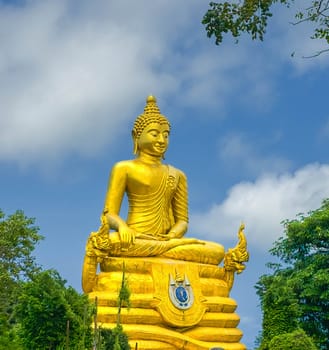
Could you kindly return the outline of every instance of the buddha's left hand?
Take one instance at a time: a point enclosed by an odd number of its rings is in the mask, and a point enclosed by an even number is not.
[[[182,220],[178,220],[171,228],[167,235],[166,235],[168,240],[169,239],[182,238],[186,232],[187,230],[187,226],[188,226],[187,222]]]

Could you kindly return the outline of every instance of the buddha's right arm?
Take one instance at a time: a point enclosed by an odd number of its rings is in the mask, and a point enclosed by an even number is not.
[[[126,187],[127,171],[127,161],[116,163],[112,170],[108,184],[108,188],[105,200],[104,208],[101,220],[107,222],[110,228],[118,232],[120,240],[122,244],[122,248],[127,248],[133,243],[135,239],[135,235],[133,230],[129,228],[125,221],[119,215],[121,205],[122,201],[125,191]]]
[[[103,214],[104,217],[105,215],[110,226],[110,228],[118,230],[120,225],[124,223],[124,220],[119,217],[119,214],[122,202],[126,187],[127,169],[126,162],[120,162],[115,164],[113,168],[109,177],[108,186],[105,199]]]
[[[109,225],[112,229],[116,230],[116,232],[110,234],[110,240],[118,241],[116,240],[119,239],[121,244],[121,249],[124,250],[128,250],[131,245],[134,244],[135,240],[135,234],[134,230],[131,229],[121,217],[115,214],[111,214],[109,213],[105,215],[105,217]]]
[[[108,186],[106,194],[103,212],[101,218],[102,224],[108,224],[110,229],[118,231],[121,226],[123,227],[127,225],[125,222],[119,215],[120,209],[126,186],[126,180],[127,174],[125,163],[121,162],[115,164],[111,171],[111,173],[109,177]]]
[[[109,228],[114,230],[119,232],[120,228],[123,228],[127,226],[126,222],[118,215],[116,214],[110,213],[104,209],[101,221],[109,225]]]

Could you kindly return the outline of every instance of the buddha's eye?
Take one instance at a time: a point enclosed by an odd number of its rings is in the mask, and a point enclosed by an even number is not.
[[[156,137],[158,136],[158,133],[155,131],[151,131],[150,134],[151,136]]]

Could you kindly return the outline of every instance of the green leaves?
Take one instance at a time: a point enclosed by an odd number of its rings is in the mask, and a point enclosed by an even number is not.
[[[65,288],[65,282],[55,270],[46,270],[35,275],[32,280],[23,284],[19,298],[15,308],[17,320],[20,326],[19,335],[24,349],[55,349],[58,347],[64,348],[68,341],[70,345],[70,349],[84,349],[91,345],[91,311],[92,309],[86,296],[80,295],[71,287]]]
[[[260,278],[256,286],[257,292],[260,298],[263,312],[263,329],[261,337],[261,349],[282,349],[278,347],[270,346],[273,338],[283,333],[291,332],[302,328],[313,340],[320,349],[327,349],[329,334],[328,326],[329,322],[329,200],[325,200],[320,208],[310,212],[306,215],[300,213],[295,220],[287,220],[283,222],[285,236],[276,241],[270,252],[280,260],[282,264],[269,264],[273,269],[273,275],[265,275]],[[296,338],[286,335],[291,341]],[[281,344],[281,339],[277,339],[277,344]],[[295,348],[300,348],[295,344]]]
[[[10,347],[14,349],[13,331],[14,317],[13,310],[16,303],[21,281],[28,279],[40,270],[32,254],[36,245],[43,237],[38,234],[38,227],[34,225],[35,219],[26,217],[22,211],[18,211],[7,217],[0,209],[0,343],[9,341]]]
[[[77,349],[82,350],[91,348],[91,322],[92,308],[87,297],[76,292],[73,288],[65,286],[65,282],[55,270],[42,271],[41,267],[37,265],[32,254],[36,245],[43,237],[38,234],[39,228],[34,225],[35,219],[26,217],[22,211],[18,211],[7,217],[0,209],[0,348],[11,350],[33,349],[34,350],[64,348],[69,344],[69,349],[73,350]]]
[[[277,3],[288,7],[296,1],[292,0],[245,0],[243,1],[232,1],[210,2],[209,7],[202,20],[209,38],[214,36],[216,45],[222,44],[223,40],[224,34],[230,33],[233,37],[238,42],[237,38],[244,33],[248,34],[254,40],[263,40],[266,32],[268,21],[273,14],[271,8]],[[299,9],[295,15],[296,22],[293,25],[301,24],[303,22],[310,22],[313,26],[313,33],[310,38],[324,40],[329,44],[329,1],[309,0],[309,4]],[[329,48],[318,52],[311,57],[321,54],[322,52],[329,51]]]
[[[297,329],[296,331],[289,333],[285,332],[281,334],[276,336],[270,341],[269,346],[269,350],[288,350],[292,349],[305,350],[317,350],[317,349],[312,340],[302,329]]]
[[[17,281],[17,280],[31,276],[34,272],[39,270],[32,255],[31,255],[36,245],[43,237],[38,234],[39,227],[34,226],[35,218],[27,218],[22,211],[17,211],[6,218],[4,213],[0,210],[0,273],[1,279],[4,278]]]
[[[248,33],[253,40],[258,39],[263,40],[267,25],[267,20],[273,15],[270,11],[270,7],[275,0],[265,0],[261,1],[255,0],[244,0],[246,1],[236,3],[234,2],[212,2],[209,4],[210,8],[203,17],[202,24],[205,25],[208,37],[215,36],[215,42],[218,46],[223,40],[223,34],[230,32],[235,39],[243,33]]]
[[[119,325],[112,329],[105,329],[101,328],[100,331],[101,344],[98,348],[101,350],[128,350],[132,349],[130,348],[127,335],[124,333],[121,325]]]
[[[326,263],[327,261],[325,258],[329,252],[329,199],[325,200],[320,208],[314,211],[309,212],[307,216],[299,214],[296,219],[283,222],[286,236],[274,243],[274,247],[270,251],[273,255],[278,257],[286,263],[291,264],[302,262],[306,259],[311,258],[315,255],[319,257],[323,255]]]

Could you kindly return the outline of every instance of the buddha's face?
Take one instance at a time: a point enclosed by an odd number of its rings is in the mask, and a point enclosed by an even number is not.
[[[147,154],[155,156],[163,156],[166,151],[168,147],[169,141],[169,133],[170,129],[168,123],[160,124],[155,122],[150,124],[146,126],[139,137],[137,141],[138,146],[138,150]]]

